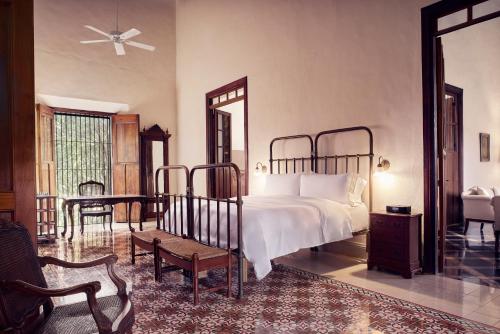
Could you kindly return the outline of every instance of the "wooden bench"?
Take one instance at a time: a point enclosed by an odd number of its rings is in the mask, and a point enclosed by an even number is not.
[[[165,231],[156,229],[156,230],[141,231],[133,232],[131,234],[131,263],[135,265],[135,258],[138,256],[142,256],[150,254],[156,255],[155,249],[154,240],[158,240],[158,243],[164,243],[172,241],[179,239],[182,240],[182,237],[169,233]],[[156,265],[158,261],[154,260],[155,268],[155,280],[158,280],[158,268]],[[145,252],[137,254],[136,251],[136,246],[146,251]]]
[[[162,258],[168,263],[181,268],[192,273],[192,279],[194,299],[195,306],[199,303],[199,272],[220,268],[226,268],[227,274],[227,280],[226,285],[211,287],[203,291],[214,291],[223,289],[227,289],[227,297],[231,297],[231,265],[232,257],[230,249],[226,250],[202,244],[192,239],[185,239],[179,238],[165,242],[159,239],[154,239],[155,259],[156,262],[155,267],[158,273],[156,279],[161,282],[162,278]]]

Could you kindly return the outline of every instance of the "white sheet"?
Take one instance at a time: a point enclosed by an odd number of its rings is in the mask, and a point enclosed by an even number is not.
[[[351,216],[352,220],[352,226],[353,232],[358,232],[367,229],[369,225],[369,211],[367,206],[363,203],[356,206],[352,206],[348,204],[344,205],[349,212]]]
[[[271,270],[271,260],[275,258],[295,252],[303,248],[318,246],[327,243],[351,238],[353,232],[351,215],[345,205],[330,200],[296,196],[251,196],[243,198],[242,226],[243,252],[246,258],[253,264],[257,278],[262,280]],[[226,214],[227,208],[223,205],[220,210],[220,227],[221,232],[220,247],[225,247],[227,243],[227,219]],[[210,238],[211,244],[215,244],[217,235],[216,222],[217,213],[215,203],[211,200],[210,209]],[[236,205],[232,204],[230,208],[231,231],[230,235],[231,247],[237,247]],[[202,240],[207,242],[207,206],[205,201],[201,204]],[[194,222],[196,239],[198,237],[198,230],[199,218],[198,201],[194,201],[195,217]],[[180,219],[178,218],[177,227],[180,232]],[[176,215],[179,216],[179,202]]]

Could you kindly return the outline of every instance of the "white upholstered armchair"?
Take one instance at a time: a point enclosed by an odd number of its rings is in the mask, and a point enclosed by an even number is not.
[[[494,223],[494,213],[492,203],[492,198],[490,194],[485,190],[479,187],[475,187],[463,192],[462,194],[464,218],[465,222],[464,230],[464,234],[466,234],[471,221],[481,223],[481,230],[483,229],[484,223]]]

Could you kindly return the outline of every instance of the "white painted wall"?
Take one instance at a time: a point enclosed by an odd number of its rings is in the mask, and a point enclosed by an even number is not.
[[[445,63],[445,74],[446,82],[464,89],[463,103],[464,133],[464,189],[477,185],[489,188],[493,186],[500,186],[500,19],[495,19],[445,35],[442,39],[443,43]],[[480,132],[490,133],[491,157],[490,162],[480,162],[479,137]]]
[[[420,9],[433,1],[291,0],[213,1],[185,0],[177,2],[176,28],[177,44],[178,161],[192,166],[206,161],[205,150],[205,93],[239,78],[248,76],[249,116],[249,166],[269,159],[269,142],[273,137],[301,133],[315,133],[321,130],[358,125],[368,125],[374,132],[376,154],[389,158],[391,165],[389,180],[375,180],[375,208],[381,209],[388,203],[412,204],[417,212],[421,210],[423,202],[421,54],[420,45]],[[250,174],[250,191],[256,192],[257,180]],[[198,181],[198,189],[203,188],[201,177]]]

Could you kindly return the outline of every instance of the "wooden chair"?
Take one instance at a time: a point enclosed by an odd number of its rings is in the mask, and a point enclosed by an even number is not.
[[[173,241],[162,242],[158,239],[154,239],[155,261],[156,261],[155,268],[158,268],[157,280],[161,283],[163,270],[161,263],[163,258],[168,263],[176,266],[184,270],[192,272],[193,276],[192,280],[194,300],[196,306],[199,302],[199,272],[220,268],[226,268],[227,281],[226,285],[210,287],[203,291],[214,291],[224,289],[227,291],[227,297],[231,297],[231,273],[232,257],[230,249],[222,249],[206,245],[191,239],[180,238]]]
[[[112,224],[113,206],[106,206],[98,204],[88,204],[79,206],[80,224],[80,230],[82,234],[84,230],[84,217],[102,217],[103,229],[105,226],[105,217],[108,216],[110,217],[110,229],[112,232]],[[104,184],[96,181],[91,180],[86,182],[79,184],[78,188],[79,196],[88,196],[105,195],[105,188]]]
[[[0,243],[2,247],[0,254],[0,333],[27,333],[125,333],[130,331],[134,321],[134,314],[132,302],[126,292],[126,283],[114,273],[114,264],[117,260],[117,255],[111,255],[85,263],[73,263],[64,261],[51,257],[40,257],[36,256],[28,231],[21,225],[0,221]],[[67,268],[87,268],[105,264],[110,278],[116,286],[118,290],[117,294],[108,297],[96,298],[96,294],[101,288],[100,283],[96,281],[63,288],[53,289],[48,287],[41,268],[48,264],[61,266]],[[71,295],[85,292],[87,301],[61,306],[54,306],[50,297],[59,297]]]

